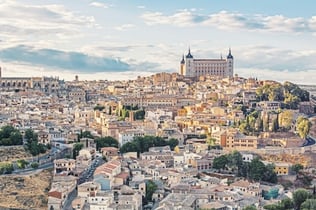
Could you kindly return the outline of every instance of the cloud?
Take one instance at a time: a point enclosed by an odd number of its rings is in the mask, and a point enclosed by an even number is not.
[[[106,3],[96,2],[92,2],[91,1],[90,6],[98,7],[106,9],[110,7],[112,7],[112,5],[104,4]]]
[[[4,62],[10,62],[25,63],[27,64],[61,69],[84,73],[103,72],[117,71],[120,72],[130,70],[130,65],[118,59],[116,59],[105,57],[89,56],[89,55],[77,52],[67,52],[58,50],[50,49],[35,49],[31,47],[21,45],[14,47],[0,50],[0,56]]]
[[[136,7],[139,9],[143,9],[147,8],[143,5],[140,5]]]
[[[19,3],[15,1],[7,0],[1,1],[0,8],[0,38],[10,42],[11,39],[15,40],[20,39],[22,43],[33,42],[37,42],[44,40],[48,42],[54,39],[54,43],[62,41],[64,39],[71,39],[79,35],[84,27],[88,28],[97,26],[97,25],[93,16],[85,16],[68,10],[62,5],[53,4],[49,5],[29,5],[25,3]]]
[[[123,24],[123,25],[115,27],[115,29],[120,31],[124,31],[128,29],[133,28],[136,26],[132,24]]]
[[[297,84],[314,85],[315,83],[316,71],[314,70],[292,72],[284,70],[285,71],[277,71],[269,69],[248,68],[239,68],[234,72],[236,73],[240,76],[247,78],[251,77],[253,78],[257,78],[261,80],[273,80],[281,82],[290,81]]]
[[[267,46],[248,46],[240,47],[235,54],[236,60],[238,67],[243,68],[268,69],[278,71],[282,71],[297,72],[311,70],[316,70],[316,64],[314,60],[316,56],[316,50],[300,50],[280,49],[275,47]]]
[[[236,12],[221,11],[217,13],[207,14],[203,14],[197,13],[197,9],[193,9],[189,10],[182,10],[178,11],[173,14],[169,15],[164,14],[160,12],[148,12],[144,13],[141,17],[147,25],[152,25],[165,24],[172,25],[180,27],[195,26],[210,26],[225,30],[240,29],[255,31],[285,32],[316,32],[316,16],[312,16],[311,18],[307,19],[302,17],[298,17],[292,18],[281,15],[268,16],[260,14],[249,15]]]

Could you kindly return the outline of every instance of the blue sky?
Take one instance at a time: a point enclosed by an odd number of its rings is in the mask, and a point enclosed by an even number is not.
[[[41,1],[27,0],[0,0],[0,64],[3,70],[2,76],[58,76],[67,80],[73,80],[75,75],[79,75],[79,79],[125,79],[134,78],[139,75],[147,75],[159,72],[177,72],[182,54],[186,53],[189,45],[194,58],[218,58],[221,54],[226,55],[230,46],[235,59],[235,73],[245,77],[257,77],[261,79],[274,79],[280,81],[290,80],[297,83],[315,84],[316,79],[316,65],[315,61],[316,53],[316,18],[314,1],[274,0],[255,1],[251,0],[219,0],[215,1],[199,0],[192,1],[176,0],[169,1],[113,0],[45,0]]]

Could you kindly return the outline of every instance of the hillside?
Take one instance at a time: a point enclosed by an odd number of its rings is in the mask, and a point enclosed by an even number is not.
[[[49,191],[52,178],[52,172],[48,170],[38,171],[36,173],[25,175],[16,175],[0,176],[0,209],[6,208],[27,209],[39,209],[37,210],[47,209],[48,190]]]
[[[30,158],[32,157],[31,154],[27,153],[24,148],[23,146],[12,146],[8,147],[0,147],[0,162],[7,162],[14,161],[20,159]]]

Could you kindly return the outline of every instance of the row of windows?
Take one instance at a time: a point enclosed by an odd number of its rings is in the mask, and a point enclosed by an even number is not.
[[[195,66],[213,66],[211,67],[218,66],[226,66],[226,63],[195,63]]]

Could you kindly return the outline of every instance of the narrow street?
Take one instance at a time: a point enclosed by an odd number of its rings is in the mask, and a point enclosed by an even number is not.
[[[77,189],[75,189],[72,193],[71,192],[65,202],[63,209],[64,210],[71,210],[72,208],[71,203],[72,205],[72,201],[77,197]]]

